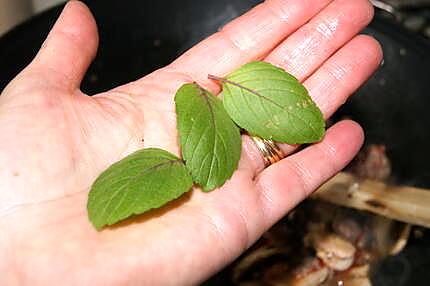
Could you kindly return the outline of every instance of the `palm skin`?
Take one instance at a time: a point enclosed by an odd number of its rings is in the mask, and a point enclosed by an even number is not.
[[[179,154],[173,97],[180,84],[195,81],[216,93],[220,87],[206,78],[208,73],[222,76],[250,60],[263,59],[283,67],[303,82],[327,118],[376,69],[382,57],[379,45],[369,37],[355,35],[372,18],[372,9],[367,1],[334,0],[290,1],[272,0],[260,5],[228,25],[220,32],[202,42],[170,65],[139,80],[89,98],[79,90],[80,81],[96,51],[97,33],[91,14],[81,2],[69,2],[34,61],[9,84],[0,97],[0,193],[0,256],[7,258],[0,261],[1,285],[66,285],[187,285],[199,283],[231,261],[254,242],[266,230],[322,183],[341,169],[351,160],[362,144],[363,134],[358,125],[350,121],[341,122],[329,129],[323,141],[294,154],[264,170],[261,156],[248,138],[243,135],[243,149],[239,168],[222,188],[207,194],[196,190],[163,208],[126,221],[116,226],[97,232],[88,221],[86,207],[87,196],[92,182],[109,165],[140,148],[157,147]],[[283,145],[284,153],[291,154],[295,147]]]

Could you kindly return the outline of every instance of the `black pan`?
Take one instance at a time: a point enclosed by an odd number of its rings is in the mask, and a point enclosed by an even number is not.
[[[429,140],[430,136],[430,117],[427,110],[430,106],[430,81],[428,69],[430,65],[430,44],[418,36],[410,33],[388,19],[377,16],[365,33],[373,35],[382,43],[384,51],[384,63],[372,78],[336,113],[335,118],[350,117],[359,122],[365,129],[368,143],[378,143],[385,144],[393,165],[393,175],[397,183],[430,188],[430,172],[427,166],[430,162]],[[98,55],[88,72],[81,88],[90,95],[135,79],[168,63],[188,48],[206,36],[214,32],[231,19],[241,14],[260,1],[252,0],[234,0],[202,1],[194,0],[172,1],[164,0],[140,1],[136,0],[130,1],[102,0],[104,1],[86,1],[95,15],[99,26],[101,41]],[[32,19],[0,38],[0,91],[27,64],[35,54],[60,11],[62,7],[56,7]],[[430,285],[430,234],[427,230],[423,238],[412,240],[401,254],[386,260],[381,266],[373,278],[374,285]],[[227,269],[209,281],[208,285],[226,284]]]

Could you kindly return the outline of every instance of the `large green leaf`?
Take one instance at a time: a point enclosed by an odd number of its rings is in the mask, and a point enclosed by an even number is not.
[[[141,214],[151,209],[160,207],[168,202],[177,198],[186,192],[190,190],[193,184],[192,179],[182,161],[172,154],[160,149],[151,148],[137,151],[111,166],[99,176],[92,186],[89,196],[87,205],[89,218],[96,228],[100,229],[104,226],[113,224],[134,214]]]
[[[223,89],[222,94],[225,109],[235,122],[251,134],[267,139],[293,144],[311,143],[322,139],[325,131],[325,123],[321,112],[312,100],[304,86],[295,78],[283,70],[265,62],[252,62],[243,66],[226,77],[217,79],[222,81]]]
[[[202,186],[205,191],[209,191],[224,184],[226,180],[230,178],[237,167],[240,156],[241,148],[241,140],[239,128],[234,123],[226,112],[220,99],[217,98],[196,84],[184,84],[177,92],[175,98],[177,117],[177,122],[183,158],[187,167],[191,173],[195,182]]]

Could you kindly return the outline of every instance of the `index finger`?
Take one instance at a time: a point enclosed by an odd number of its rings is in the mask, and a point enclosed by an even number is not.
[[[189,50],[170,65],[169,67],[179,72],[187,74],[194,80],[203,84],[208,83],[207,76],[209,74],[224,75],[238,67],[250,61],[262,58],[272,50],[285,38],[311,19],[315,15],[330,3],[333,0],[269,0],[257,6],[245,14],[229,23],[219,31],[198,44]]]

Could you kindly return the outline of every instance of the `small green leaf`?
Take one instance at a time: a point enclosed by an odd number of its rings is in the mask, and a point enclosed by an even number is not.
[[[89,196],[87,206],[89,218],[97,230],[107,225],[111,225],[128,217],[134,214],[141,214],[151,209],[160,207],[168,202],[173,200],[190,190],[193,184],[192,179],[183,163],[180,159],[164,150],[153,148],[138,151],[130,155],[118,162],[112,165],[99,176],[92,186]]]
[[[241,143],[240,130],[229,117],[222,104],[222,101],[211,94],[196,84],[184,84],[177,92],[175,98],[177,117],[177,122],[183,159],[195,182],[202,186],[205,191],[209,191],[224,184],[226,180],[230,178],[237,167],[240,156],[241,148]]]
[[[311,143],[322,139],[325,131],[325,123],[321,112],[312,100],[304,86],[295,78],[283,70],[265,62],[251,62],[243,66],[229,75],[225,79],[212,76],[209,78],[221,80],[223,87],[222,95],[225,109],[235,122],[251,134],[267,139],[293,144]]]

